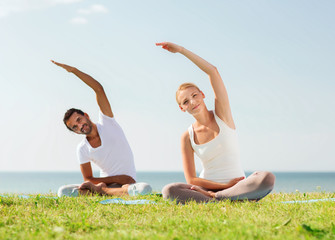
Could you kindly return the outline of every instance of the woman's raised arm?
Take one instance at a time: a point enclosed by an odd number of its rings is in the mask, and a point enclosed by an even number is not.
[[[160,43],[156,43],[157,46],[161,46],[162,48],[167,50],[173,53],[179,53],[183,55],[193,62],[196,65],[209,76],[210,82],[212,86],[215,96],[215,112],[230,128],[235,129],[235,125],[233,119],[230,107],[227,91],[220,75],[216,67],[197,55],[183,47],[173,43],[167,42]]]

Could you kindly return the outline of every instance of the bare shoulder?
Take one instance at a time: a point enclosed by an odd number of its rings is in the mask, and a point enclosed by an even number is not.
[[[183,153],[187,153],[189,154],[193,153],[193,149],[191,144],[189,132],[187,131],[186,131],[182,134],[181,139],[181,148]]]
[[[187,142],[188,141],[189,143],[190,139],[189,133],[190,132],[186,131],[182,134],[181,139],[182,142]]]

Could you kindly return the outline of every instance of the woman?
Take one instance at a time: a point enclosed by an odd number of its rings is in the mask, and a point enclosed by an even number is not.
[[[215,107],[214,111],[209,111],[204,102],[205,95],[197,86],[191,83],[185,83],[180,86],[176,93],[176,99],[181,111],[190,113],[196,120],[181,137],[181,146],[184,172],[186,180],[188,184],[180,183],[174,183],[166,185],[162,191],[164,198],[175,200],[180,203],[184,203],[189,200],[193,200],[197,202],[204,202],[227,199],[234,200],[258,200],[266,196],[273,189],[275,177],[271,172],[255,172],[246,178],[240,164],[238,144],[236,130],[232,115],[228,98],[227,92],[219,73],[215,67],[200,57],[188,50],[178,45],[167,42],[164,42],[155,44],[173,53],[180,53],[190,60],[208,75],[215,95]],[[194,156],[195,152],[202,161],[203,170],[198,178],[196,175]]]

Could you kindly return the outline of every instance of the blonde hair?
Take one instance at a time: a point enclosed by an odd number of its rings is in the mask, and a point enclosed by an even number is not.
[[[180,104],[180,102],[178,100],[179,93],[183,90],[184,90],[191,87],[195,87],[199,92],[201,91],[198,86],[193,83],[184,83],[182,84],[178,87],[178,88],[176,92],[176,100],[179,106]]]

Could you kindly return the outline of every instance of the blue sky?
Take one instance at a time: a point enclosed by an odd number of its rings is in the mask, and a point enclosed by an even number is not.
[[[62,122],[63,113],[70,107],[82,108],[96,121],[98,109],[93,92],[75,77],[50,63],[50,59],[75,66],[99,80],[106,90],[116,117],[126,133],[133,150],[137,169],[141,171],[182,171],[180,151],[180,136],[193,121],[191,117],[179,110],[174,98],[176,88],[184,81],[195,82],[205,93],[208,106],[213,107],[213,95],[207,76],[181,55],[168,53],[155,46],[155,42],[170,41],[184,46],[217,66],[227,87],[241,146],[241,160],[245,170],[298,171],[335,171],[335,115],[334,30],[333,1],[254,1],[169,1],[162,4],[156,1],[34,0],[0,0],[0,83],[0,102],[2,134],[0,164],[3,171],[78,171],[79,167],[76,158],[76,146],[82,137],[68,132]],[[197,160],[198,171],[201,166]]]

